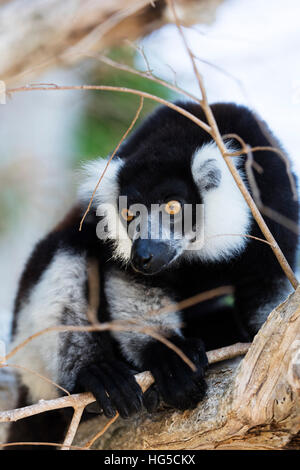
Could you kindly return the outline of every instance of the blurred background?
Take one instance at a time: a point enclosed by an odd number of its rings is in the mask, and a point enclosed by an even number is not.
[[[34,245],[64,214],[73,204],[76,192],[76,171],[84,161],[106,155],[114,149],[135,114],[140,99],[131,95],[94,91],[89,92],[75,91],[35,91],[13,94],[7,97],[5,104],[0,105],[0,340],[8,339],[13,301],[23,265]],[[221,101],[233,101],[245,104],[254,109],[265,119],[291,156],[295,172],[300,176],[300,0],[224,0],[217,8],[213,24],[195,24],[184,32],[197,59],[199,70],[203,74],[210,102]],[[141,89],[168,99],[178,98],[174,94],[149,80],[110,68],[95,58],[86,58],[73,66],[58,66],[40,74],[29,81],[25,77],[18,83],[54,83],[58,85],[105,84]],[[136,43],[143,51],[155,75],[176,83],[194,94],[199,95],[189,60],[175,26],[166,24]],[[129,64],[141,70],[145,70],[145,61],[140,51],[123,41],[118,47],[114,46],[107,54],[115,60]],[[146,115],[156,106],[154,102],[146,101],[141,118]]]

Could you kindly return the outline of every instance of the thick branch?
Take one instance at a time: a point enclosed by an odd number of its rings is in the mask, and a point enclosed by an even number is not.
[[[47,411],[64,408],[71,407],[75,409],[80,409],[95,401],[95,399],[91,393],[81,393],[45,401],[46,400],[41,400],[36,404],[13,410],[3,411],[0,412],[0,422],[10,422],[15,421]],[[208,359],[211,364],[217,362],[233,357],[245,354],[249,347],[249,343],[236,343],[235,345],[211,351],[208,352]],[[150,372],[144,372],[136,375],[136,378],[142,389],[144,391],[152,384],[154,380]]]

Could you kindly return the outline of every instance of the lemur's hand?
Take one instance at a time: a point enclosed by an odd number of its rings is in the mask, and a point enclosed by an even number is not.
[[[200,400],[204,397],[207,386],[204,377],[204,373],[208,366],[208,362],[203,343],[198,339],[188,339],[173,337],[169,340],[180,348],[194,364],[197,369],[195,372],[172,350],[162,343],[154,342],[147,346],[144,352],[145,364],[145,369],[150,370],[155,379],[155,387],[157,388],[165,403],[175,408],[182,410],[195,408]],[[147,408],[147,403],[145,402]]]
[[[111,418],[118,412],[122,418],[127,418],[140,411],[143,405],[143,396],[142,391],[135,379],[134,372],[123,362],[113,360],[108,362],[95,363],[81,370],[78,376],[77,383],[79,388],[93,393],[99,405],[103,411],[106,417]]]

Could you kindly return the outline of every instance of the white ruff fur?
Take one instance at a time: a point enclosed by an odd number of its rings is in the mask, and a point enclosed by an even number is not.
[[[11,349],[18,345],[30,336],[46,328],[62,324],[62,316],[66,307],[73,311],[77,318],[82,318],[85,314],[87,307],[84,297],[84,293],[86,278],[86,261],[83,255],[77,255],[63,251],[59,251],[36,285],[30,293],[29,298],[24,302],[19,311],[18,328]],[[22,348],[13,356],[9,362],[25,367],[52,380],[57,383],[60,368],[59,361],[59,333],[50,332],[35,338],[28,344]],[[20,370],[22,381],[29,389],[31,401],[35,402],[41,399],[50,399],[58,396],[57,387],[28,371]]]
[[[103,210],[106,215],[106,219],[108,223],[108,231],[105,238],[114,242],[114,256],[125,262],[129,260],[130,256],[132,243],[125,228],[120,221],[119,216],[117,203],[119,195],[119,189],[117,179],[118,172],[123,164],[121,159],[115,157],[109,164],[95,194],[92,207],[97,208],[97,215],[103,215]],[[83,182],[79,189],[79,198],[84,204],[88,205],[98,181],[104,170],[107,164],[108,158],[104,159],[101,158],[85,165],[83,169]],[[104,224],[100,222],[101,226]]]
[[[250,210],[235,182],[215,142],[212,142],[205,145],[195,152],[192,162],[192,174],[202,196],[204,205],[204,246],[195,252],[186,252],[187,257],[197,257],[206,261],[217,261],[227,259],[243,250],[248,240],[246,237],[236,235],[248,234],[251,222],[251,215]],[[204,190],[206,171],[205,166],[214,167],[220,171],[221,177],[218,187]],[[238,162],[238,158],[234,156],[234,162]],[[209,160],[214,160],[205,164]]]

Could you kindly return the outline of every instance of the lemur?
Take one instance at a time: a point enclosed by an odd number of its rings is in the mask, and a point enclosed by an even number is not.
[[[13,362],[42,374],[71,392],[92,391],[104,415],[111,418],[117,412],[125,419],[145,408],[151,412],[162,399],[165,404],[180,410],[193,409],[207,392],[205,374],[208,364],[206,351],[241,341],[251,341],[271,311],[289,293],[289,284],[269,245],[250,237],[264,238],[212,137],[195,123],[169,107],[163,106],[155,110],[123,144],[108,166],[94,197],[91,209],[80,231],[79,224],[92,195],[98,179],[107,165],[108,159],[100,158],[84,166],[76,204],[65,220],[37,244],[23,272],[15,302],[12,348],[39,330],[56,325],[88,325],[87,313],[89,293],[88,262],[96,263],[100,281],[97,321],[134,320],[155,329],[182,350],[197,368],[195,372],[172,350],[158,340],[142,332],[131,331],[75,332],[50,332],[34,339],[13,358]],[[284,160],[271,150],[253,151],[253,173],[262,204],[298,223],[298,202],[294,198]],[[273,145],[275,139],[261,119],[245,107],[234,104],[217,103],[210,106],[222,135],[236,134],[252,147]],[[20,370],[20,382],[23,392],[22,405],[56,397],[61,393],[51,384],[24,370]],[[297,235],[274,219],[265,217],[267,224],[291,266],[295,266]],[[234,301],[231,306],[220,299],[203,302],[182,310],[176,308],[177,302],[225,284],[234,287]],[[33,429],[39,429],[40,417],[35,417],[25,433],[25,420],[12,426],[10,441],[42,439]],[[133,377],[137,372],[147,370],[152,373],[155,383],[145,394]],[[243,155],[231,158],[251,194],[252,190],[246,167],[247,155]],[[199,104],[191,102],[177,102],[180,106],[205,122],[206,118]],[[235,152],[241,148],[238,140],[226,138],[227,151]],[[57,442],[59,432],[52,422],[48,429],[51,435],[43,438]],[[172,303],[174,308],[166,313],[162,309]]]

